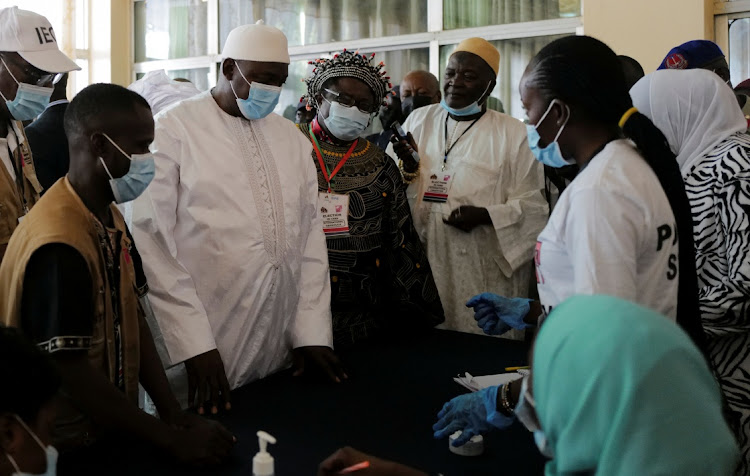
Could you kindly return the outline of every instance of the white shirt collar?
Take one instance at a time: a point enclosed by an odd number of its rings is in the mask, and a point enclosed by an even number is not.
[[[69,103],[70,102],[66,99],[60,99],[62,100],[57,100],[49,103],[46,108],[47,109],[48,109],[56,105]]]

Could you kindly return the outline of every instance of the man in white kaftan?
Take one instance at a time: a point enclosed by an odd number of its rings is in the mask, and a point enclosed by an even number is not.
[[[155,178],[145,194],[134,204],[134,233],[151,289],[151,301],[172,365],[186,363],[170,370],[170,380],[185,404],[184,389],[189,380],[188,403],[202,406],[211,394],[212,412],[216,412],[219,391],[229,409],[229,390],[289,366],[293,350],[299,373],[316,366],[326,369],[334,380],[343,375],[333,354],[327,250],[317,206],[317,173],[310,158],[311,146],[290,121],[271,113],[286,75],[289,61],[285,37],[279,30],[260,24],[242,26],[231,32],[223,52],[222,74],[215,89],[186,100],[156,116]],[[262,43],[264,50],[252,49]]]
[[[536,241],[548,218],[548,207],[543,194],[544,182],[542,165],[536,161],[529,148],[524,124],[511,117],[486,108],[486,99],[494,87],[500,53],[486,40],[472,38],[460,44],[446,67],[443,103],[414,110],[403,126],[412,136],[420,157],[419,174],[409,187],[407,192],[416,228],[425,245],[446,316],[444,328],[481,334],[471,311],[464,305],[471,297],[482,292],[493,292],[501,295],[529,297],[533,252]],[[431,187],[435,179],[441,180],[451,176],[446,199],[429,195],[437,189]],[[518,339],[524,337],[521,331],[513,331],[504,336]],[[409,153],[398,155],[406,162]]]

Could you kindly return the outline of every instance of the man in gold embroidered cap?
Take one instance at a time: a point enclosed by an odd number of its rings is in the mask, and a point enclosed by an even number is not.
[[[521,296],[528,296],[531,269],[530,262],[537,236],[547,221],[548,207],[543,195],[543,168],[534,158],[529,148],[524,124],[513,118],[487,108],[487,100],[495,87],[500,63],[500,52],[489,42],[480,38],[470,38],[461,42],[450,57],[444,72],[443,98],[441,103],[420,108],[409,116],[404,125],[409,137],[388,147],[398,156],[405,180],[409,181],[408,196],[417,230],[426,247],[446,317],[445,328],[481,334],[470,309],[464,305],[470,297],[485,291],[517,293]],[[419,164],[411,158],[412,149],[419,151]],[[521,333],[510,336],[521,339]]]
[[[230,390],[285,368],[294,357],[299,373],[321,369],[334,381],[345,377],[333,352],[327,251],[320,214],[316,205],[318,193],[316,168],[310,159],[312,147],[291,122],[274,113],[290,62],[285,35],[279,29],[259,23],[237,27],[229,33],[222,54],[221,72],[216,88],[185,100],[157,115],[153,148],[156,166],[154,181],[133,206],[134,237],[143,258],[153,308],[173,367],[167,373],[182,402],[198,406],[200,414],[206,402],[211,413],[230,408]]]

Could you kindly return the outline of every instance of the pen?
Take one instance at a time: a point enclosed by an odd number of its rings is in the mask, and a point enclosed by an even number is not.
[[[353,473],[360,470],[365,469],[370,467],[370,462],[368,461],[364,461],[359,463],[358,463],[341,470],[337,474],[341,475]]]
[[[527,366],[517,366],[515,367],[507,367],[506,366],[505,371],[509,372],[511,371],[515,371],[523,369],[528,369],[531,367]]]

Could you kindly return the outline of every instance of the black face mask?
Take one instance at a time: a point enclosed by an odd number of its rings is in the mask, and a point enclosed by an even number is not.
[[[410,96],[402,100],[401,106],[403,114],[405,119],[416,109],[432,104],[432,98],[427,96],[418,95],[416,96]]]
[[[388,130],[394,122],[402,120],[401,115],[401,109],[394,109],[383,107],[379,114],[379,118],[384,130]]]

